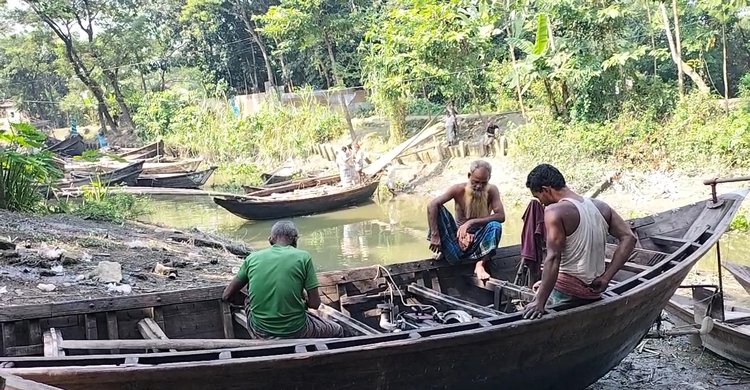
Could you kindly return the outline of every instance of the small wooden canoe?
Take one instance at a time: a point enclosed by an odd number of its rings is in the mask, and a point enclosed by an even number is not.
[[[121,157],[128,160],[143,160],[159,156],[164,155],[164,144],[162,140],[158,141],[144,146],[143,147],[134,149],[124,152],[117,154]]]
[[[737,281],[745,290],[750,295],[750,266],[748,266],[730,262],[724,262],[722,265],[732,274]]]
[[[722,314],[709,312],[708,303],[713,300],[712,306],[714,310],[721,311],[720,296],[705,288],[697,287],[693,289],[693,298],[675,294],[670,300],[666,308],[677,326],[683,327],[693,325],[696,329],[700,328],[702,322],[708,314],[712,317],[713,327],[705,334],[699,335],[703,346],[720,356],[740,365],[750,368],[750,310],[730,305],[724,305],[724,321],[719,318]]]
[[[86,148],[83,138],[79,135],[74,135],[56,143],[46,149],[52,152],[62,156],[78,156],[82,155]]]
[[[132,163],[122,168],[105,173],[97,174],[80,175],[70,180],[63,180],[58,182],[56,186],[62,188],[80,187],[91,183],[98,180],[102,185],[107,186],[122,184],[130,186],[135,185],[138,177],[141,173],[144,165],[143,161],[137,161],[139,162]]]
[[[218,167],[210,167],[209,169],[187,173],[152,175],[140,175],[137,180],[136,186],[143,187],[179,188],[199,188],[205,184],[217,168]]]
[[[258,187],[250,186],[242,186],[248,196],[262,196],[269,195],[273,193],[281,193],[323,185],[333,185],[340,182],[340,175],[336,174],[337,175],[331,175],[309,178],[295,180]]]
[[[312,191],[294,197],[274,198],[269,196],[237,197],[215,197],[214,202],[228,211],[242,218],[250,220],[263,220],[276,219],[313,214],[336,210],[364,203],[370,200],[379,185],[378,180],[351,187],[329,187],[322,193],[316,190],[323,187],[314,187],[307,189]]]
[[[371,266],[317,274],[323,302],[318,314],[340,324],[351,337],[324,339],[249,340],[242,303],[236,306],[219,300],[225,284],[212,287],[79,301],[3,307],[1,311],[0,372],[67,389],[243,389],[249,386],[255,389],[436,388],[583,389],[607,373],[638,345],[689,272],[692,266],[710,250],[727,228],[748,191],[721,195],[719,203],[701,202],[628,221],[638,239],[639,247],[617,274],[601,300],[578,307],[558,306],[549,308],[543,319],[525,321],[513,302],[528,302],[534,296],[526,289],[504,281],[513,277],[520,260],[520,245],[499,248],[488,263],[492,279],[483,284],[473,276],[473,263],[452,265],[434,258],[384,266]],[[606,255],[611,257],[615,246],[609,243]]]

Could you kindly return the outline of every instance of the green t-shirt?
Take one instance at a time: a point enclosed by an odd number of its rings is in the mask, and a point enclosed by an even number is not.
[[[274,335],[282,336],[294,333],[302,329],[305,323],[306,309],[306,302],[303,296],[303,290],[309,290],[319,286],[312,260],[309,253],[291,246],[284,246],[274,245],[268,248],[252,253],[246,258],[236,276],[244,282],[248,283],[249,304],[248,313],[252,324],[255,328]]]

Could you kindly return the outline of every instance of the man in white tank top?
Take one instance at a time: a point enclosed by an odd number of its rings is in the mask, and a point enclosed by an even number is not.
[[[551,305],[579,306],[600,299],[602,292],[606,290],[611,279],[628,259],[635,246],[636,240],[627,223],[612,209],[605,202],[582,197],[568,188],[562,174],[554,167],[548,164],[540,164],[529,173],[526,184],[534,196],[545,206],[546,252],[541,284],[533,301],[524,308],[524,318],[530,319],[542,317],[549,299]],[[611,263],[605,270],[605,246],[608,233],[619,241]]]

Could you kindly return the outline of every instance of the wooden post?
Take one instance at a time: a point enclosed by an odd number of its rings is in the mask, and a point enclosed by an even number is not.
[[[2,325],[2,337],[3,347],[6,351],[10,347],[14,346],[15,334],[15,322],[3,322]]]
[[[463,141],[459,141],[458,146],[458,151],[459,157],[464,157],[467,155],[468,151],[466,143]]]
[[[98,331],[95,314],[93,313],[83,315],[85,316],[86,338],[90,340],[98,340]]]
[[[108,334],[108,338],[111,340],[115,340],[119,339],[119,332],[116,312],[111,311],[106,313],[107,326]],[[116,348],[111,350],[112,353],[119,353],[119,349]]]
[[[230,339],[236,338],[235,337],[230,304],[222,300],[220,300],[220,306],[223,326],[225,338]]]
[[[45,331],[43,336],[44,344],[44,357],[54,357],[65,356],[64,348],[62,344],[63,342],[62,335],[54,328],[50,328],[46,333]]]

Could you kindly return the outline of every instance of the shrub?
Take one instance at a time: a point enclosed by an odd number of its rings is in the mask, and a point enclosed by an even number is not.
[[[83,200],[73,213],[87,219],[120,223],[128,219],[132,219],[138,216],[146,214],[147,210],[144,202],[130,194],[114,194],[108,191],[107,187],[103,186],[100,182],[96,181],[91,184],[83,187]]]

